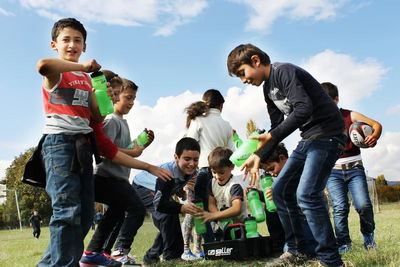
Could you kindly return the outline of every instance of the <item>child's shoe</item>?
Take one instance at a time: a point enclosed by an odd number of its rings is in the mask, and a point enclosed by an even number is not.
[[[78,264],[82,267],[110,267],[121,267],[122,263],[114,261],[109,255],[103,252],[94,252],[93,254],[89,254],[83,253],[83,254]]]
[[[182,254],[181,259],[187,261],[195,260],[199,259],[198,257],[191,252],[191,250],[187,250],[189,251],[186,251]]]
[[[367,235],[362,234],[363,239],[364,243],[364,248],[367,250],[371,250],[369,249],[376,250],[377,246],[374,240],[374,233],[369,233],[371,234],[365,234]]]
[[[340,252],[341,254],[344,253],[349,252],[347,251],[351,250],[352,247],[351,244],[345,244],[338,247],[339,254]]]
[[[200,258],[204,258],[204,251],[202,250],[200,251],[196,251],[195,256],[196,254],[196,257]]]
[[[122,263],[122,266],[143,266],[139,263],[136,263],[129,255],[130,249],[127,249],[119,248],[119,250],[114,251],[112,254],[112,258],[116,261]]]

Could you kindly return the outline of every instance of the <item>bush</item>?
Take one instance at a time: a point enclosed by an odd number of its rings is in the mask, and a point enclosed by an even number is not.
[[[394,186],[380,185],[381,186],[377,186],[377,192],[379,200],[380,203],[387,202],[398,202],[400,199],[400,187],[396,186],[395,188]]]

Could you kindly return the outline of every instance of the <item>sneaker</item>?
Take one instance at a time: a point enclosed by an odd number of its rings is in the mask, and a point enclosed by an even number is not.
[[[319,262],[319,263],[318,267],[328,267],[330,266],[325,263]],[[337,267],[346,267],[347,266],[343,261],[343,264]]]
[[[338,247],[339,254],[340,252],[341,254],[344,253],[349,252],[347,251],[351,250],[352,247],[351,244],[345,244]]]
[[[374,240],[374,233],[369,233],[371,234],[365,234],[367,235],[362,234],[363,239],[364,243],[364,248],[367,250],[376,250],[377,246]]]
[[[275,259],[271,261],[267,262],[265,266],[272,267],[282,267],[296,265],[301,265],[308,260],[308,257],[305,255],[298,253],[295,255],[294,255],[288,251],[287,251],[278,258]]]
[[[200,259],[195,255],[189,250],[190,251],[186,251],[181,255],[181,259],[187,261],[195,260]]]
[[[112,252],[111,257],[115,259],[115,257],[124,256],[126,255],[133,260],[136,260],[137,258],[137,256],[135,255],[133,255],[129,252],[132,250],[128,249],[120,248]]]
[[[202,250],[200,251],[196,251],[195,255],[199,258],[204,258],[204,251]]]
[[[122,263],[122,266],[143,266],[139,263],[136,263],[129,255],[129,253],[130,249],[125,249],[121,248],[117,251],[114,251],[112,257],[115,261]],[[117,252],[119,253],[116,253]]]
[[[122,263],[114,261],[109,255],[103,252],[101,253],[97,253],[89,254],[83,253],[83,254],[78,264],[82,267],[118,267],[122,266]]]

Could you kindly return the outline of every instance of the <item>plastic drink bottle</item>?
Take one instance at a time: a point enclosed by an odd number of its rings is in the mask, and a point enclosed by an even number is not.
[[[138,145],[141,146],[143,146],[148,143],[149,139],[148,136],[148,132],[145,128],[145,130],[141,132],[135,140],[136,140]],[[133,140],[127,148],[128,149],[133,149],[134,145],[134,144]]]
[[[255,139],[251,139],[249,138],[233,153],[229,159],[233,163],[238,167],[241,167],[244,162],[254,153],[257,148],[259,141]],[[258,135],[259,135],[265,132],[265,130],[262,130],[258,129],[252,133],[251,136]]]
[[[109,115],[107,114],[112,114],[114,111],[113,103],[106,91],[107,89],[107,81],[102,71],[96,71],[98,72],[93,72],[91,75],[91,82],[94,89],[95,87],[95,96],[98,103],[99,109],[102,116]]]
[[[249,214],[248,217],[246,217],[244,221],[245,221],[246,237],[247,238],[254,238],[259,237],[259,233],[257,231],[257,222],[255,218]]]
[[[266,217],[265,216],[264,210],[261,200],[260,202],[259,194],[257,190],[258,189],[250,188],[247,194],[247,199],[249,200],[249,204],[251,211],[251,213],[255,218],[258,224],[259,223],[264,221]]]
[[[277,210],[276,205],[275,205],[273,200],[269,200],[266,195],[267,190],[270,188],[273,182],[272,176],[268,173],[264,173],[264,174],[261,178],[261,185],[263,189],[263,192],[265,200],[266,207],[269,212],[276,212]]]
[[[225,229],[226,229],[228,225],[233,224],[233,222],[231,218],[225,218],[224,220],[223,218],[221,222],[222,226],[222,230],[225,231]],[[223,210],[229,209],[224,205],[220,210],[221,211],[225,211]]]
[[[206,225],[207,224],[201,224],[203,220],[202,219],[198,219],[197,216],[194,216],[194,220],[195,228],[197,234],[203,234],[207,232]],[[204,208],[202,201],[199,199],[194,199],[193,202],[196,206],[203,208]]]
[[[243,143],[243,142],[239,137],[237,133],[235,132],[233,135],[233,141],[235,144],[236,148],[239,148]]]

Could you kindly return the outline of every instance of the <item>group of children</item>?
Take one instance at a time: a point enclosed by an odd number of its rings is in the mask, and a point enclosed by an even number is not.
[[[154,133],[148,129],[149,142],[142,148],[134,141],[134,149],[126,149],[132,142],[128,125],[124,117],[132,109],[138,88],[132,81],[120,77],[112,71],[104,70],[108,85],[108,92],[114,103],[114,113],[105,118],[100,114],[88,73],[100,70],[101,66],[94,59],[79,64],[80,54],[86,51],[86,30],[80,22],[74,19],[62,19],[55,23],[52,32],[51,48],[57,52],[59,58],[41,59],[36,66],[43,77],[42,89],[46,116],[46,123],[40,145],[41,155],[46,177],[46,190],[52,199],[53,215],[50,221],[50,244],[37,266],[143,266],[159,261],[160,254],[166,260],[190,257],[189,235],[182,235],[179,214],[197,215],[207,226],[207,232],[202,235],[206,243],[216,240],[209,222],[230,218],[235,222],[242,222],[247,215],[245,190],[231,173],[235,166],[228,159],[235,149],[232,126],[221,117],[224,99],[219,91],[212,89],[204,92],[203,101],[194,103],[188,107],[188,130],[186,136],[177,142],[173,161],[156,166],[135,159],[154,139]],[[339,252],[347,251],[351,246],[347,224],[348,206],[343,204],[347,199],[347,187],[356,199],[355,206],[360,215],[365,248],[375,248],[373,214],[368,196],[355,187],[363,182],[361,157],[355,147],[336,163],[342,153],[351,145],[345,133],[351,121],[365,120],[376,130],[366,143],[373,148],[381,132],[380,124],[354,111],[340,111],[321,85],[305,70],[288,63],[271,63],[267,54],[251,44],[236,47],[228,56],[228,70],[230,75],[239,77],[243,82],[258,86],[263,83],[264,95],[271,121],[271,131],[251,138],[259,140],[258,150],[242,166],[245,177],[249,174],[250,184],[255,184],[261,167],[277,177],[270,193],[277,207],[277,212],[266,217],[269,231],[280,245],[287,244],[287,250],[278,258],[268,262],[265,266],[284,266],[304,263],[313,253],[319,256],[321,266],[345,266]],[[137,232],[143,223],[146,210],[152,214],[153,221],[159,232],[140,264],[129,257],[130,248]],[[108,206],[86,250],[83,241],[93,221],[95,200]],[[280,142],[298,128],[301,130],[301,140],[289,158],[285,147]],[[327,182],[334,208],[336,240],[324,202],[324,192]],[[185,199],[185,186],[190,200],[184,204],[174,201],[172,197],[178,195]],[[129,183],[130,168],[144,170]],[[100,153],[102,159],[93,172],[92,161],[93,153],[97,160]],[[202,199],[204,210],[191,203],[196,198]],[[195,255],[203,255],[198,241]],[[108,256],[116,239],[114,251]],[[344,206],[347,210],[347,214],[341,214]]]

